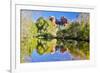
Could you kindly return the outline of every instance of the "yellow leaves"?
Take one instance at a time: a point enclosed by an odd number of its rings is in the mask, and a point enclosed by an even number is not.
[[[37,51],[40,55],[44,54],[45,52],[44,48],[42,46],[38,46]]]
[[[48,26],[47,32],[54,36],[56,36],[56,34],[58,30],[57,26],[52,25],[51,23],[50,26]]]
[[[25,62],[23,61],[25,56],[27,55],[31,55],[31,54],[35,48],[37,44],[37,42],[36,44],[37,39],[33,39],[33,34],[34,36],[37,32],[37,30],[35,26],[35,25],[32,20],[29,20],[25,21],[25,17],[24,19],[21,19],[21,39],[20,43],[21,55],[21,59],[20,57],[21,61],[21,62]]]
[[[50,52],[54,49],[52,48],[55,48],[57,41],[58,40],[54,39],[52,40],[47,42],[47,46],[48,46],[46,49],[46,53],[52,53]]]

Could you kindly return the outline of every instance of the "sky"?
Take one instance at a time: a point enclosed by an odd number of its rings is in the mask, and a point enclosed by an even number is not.
[[[32,54],[32,56],[31,54],[32,62],[41,62],[54,61],[63,61],[72,60],[73,58],[73,57],[70,53],[66,52],[62,53],[59,51],[58,51],[53,54],[49,54],[51,53],[47,54],[39,55],[36,50],[37,49],[35,49]]]
[[[43,17],[46,19],[48,19],[50,15],[51,16],[55,16],[57,18],[55,19],[60,19],[61,17],[62,16],[63,16],[69,20],[73,21],[74,20],[75,20],[80,13],[81,12],[65,12],[51,11],[35,11],[37,10],[32,11],[30,10],[32,13],[32,19],[35,21],[40,17],[42,16]]]

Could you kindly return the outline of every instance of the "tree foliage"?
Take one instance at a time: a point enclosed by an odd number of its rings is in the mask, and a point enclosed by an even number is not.
[[[90,30],[89,27],[89,23],[84,23],[84,21],[80,23],[78,22],[73,22],[69,24],[65,27],[63,28],[65,29],[60,29],[59,26],[56,26],[52,25],[52,24],[49,20],[45,19],[43,17],[39,17],[41,18],[38,18],[36,22],[33,22],[31,19],[28,23],[24,23],[26,22],[22,20],[21,27],[21,42],[20,40],[21,46],[21,62],[24,62],[24,57],[27,55],[31,56],[32,53],[35,48],[39,54],[42,55],[46,53],[51,53],[53,50],[54,47],[57,51],[56,47],[61,48],[62,48],[61,51],[68,51],[68,49],[70,53],[74,56],[80,56],[82,60],[83,59],[89,59],[89,44],[90,40],[89,42],[90,37],[89,34]],[[60,26],[62,26],[61,24]]]

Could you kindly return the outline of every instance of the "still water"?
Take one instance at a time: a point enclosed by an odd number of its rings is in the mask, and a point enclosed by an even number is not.
[[[59,39],[54,39],[48,38],[50,39],[42,38],[33,38],[37,41],[34,41],[34,48],[29,52],[32,53],[28,56],[25,56],[25,60],[23,61],[28,62],[41,62],[56,61],[62,61],[77,60],[82,60],[86,59],[86,55],[84,51],[83,52],[81,48],[80,50],[77,46],[81,43],[89,45],[88,44],[87,42],[81,42],[74,40]]]

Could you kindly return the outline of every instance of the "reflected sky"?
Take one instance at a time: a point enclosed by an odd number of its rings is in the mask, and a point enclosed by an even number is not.
[[[20,60],[21,58],[21,63],[28,62],[39,62],[56,61],[60,61],[77,60],[84,60],[89,59],[89,50],[90,52],[89,45],[89,19],[85,19],[89,17],[89,14],[82,13],[78,12],[61,12],[51,11],[47,11],[27,10],[21,10],[21,42],[20,40],[21,46],[21,55]],[[50,15],[52,17],[53,16],[57,18],[55,19],[61,20],[61,16],[62,17],[64,16],[69,22],[71,21],[69,20],[74,21],[70,23],[66,23],[66,27],[65,25],[59,25],[61,24],[60,22],[58,26],[57,24],[59,23],[51,23],[54,21],[48,20]],[[79,19],[79,21],[83,20],[83,15],[84,17],[84,24],[83,26],[83,22],[74,22],[75,20]],[[76,17],[81,16],[78,18]],[[57,25],[54,25],[55,24]]]
[[[72,43],[76,43],[74,42],[76,41],[68,42],[69,40],[62,41],[61,39],[51,39],[47,40],[45,39],[41,39],[33,38],[38,40],[34,42],[38,44],[33,46],[36,46],[34,47],[32,52],[29,53],[32,55],[28,56],[25,56],[25,62],[42,62],[57,61],[64,61],[75,60],[79,60],[84,59],[85,60],[86,59],[86,55],[82,52],[83,51],[77,48],[72,49],[74,48],[69,49],[71,48],[68,49],[68,48]],[[86,43],[85,41],[84,43]]]
[[[37,49],[35,49],[32,54],[31,56],[32,58],[32,62],[41,62],[54,61],[61,61],[68,60],[72,60],[72,55],[70,53],[66,52],[62,53],[59,51],[57,51],[53,54],[47,54],[39,55],[36,50]]]

